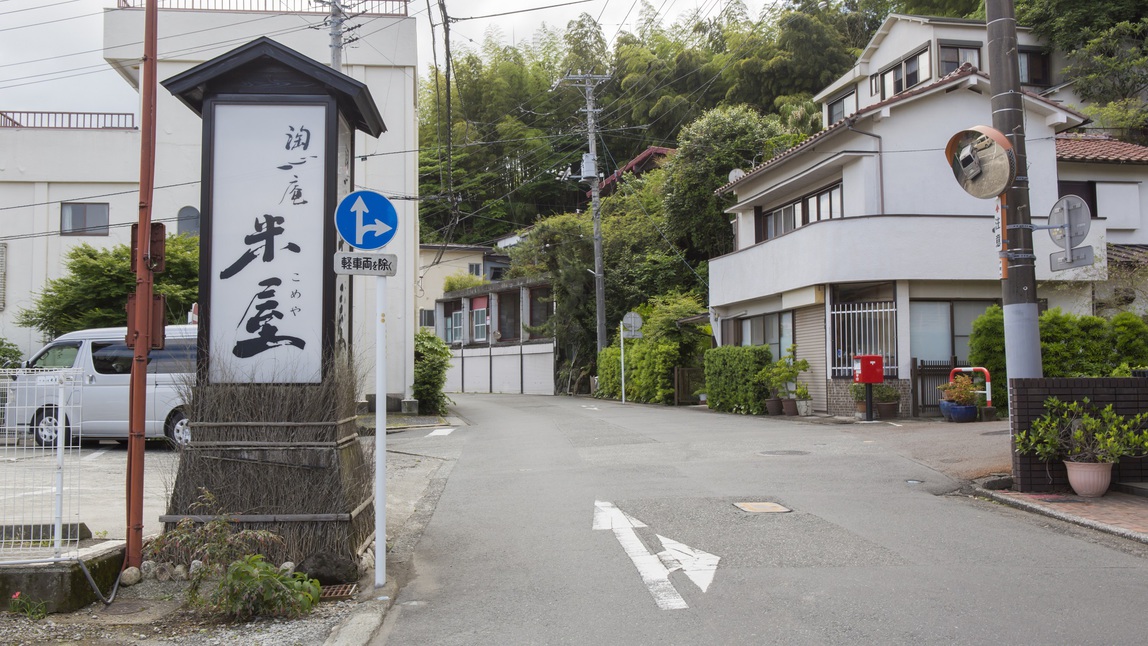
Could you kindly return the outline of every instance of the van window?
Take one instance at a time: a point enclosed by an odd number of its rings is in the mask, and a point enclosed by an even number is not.
[[[152,350],[149,355],[149,373],[171,374],[193,373],[195,369],[196,355],[196,339],[166,339],[164,350]]]
[[[95,372],[102,374],[130,374],[133,357],[133,351],[122,342],[100,341],[91,342],[92,361]]]
[[[78,353],[80,342],[67,342],[50,345],[29,362],[29,368],[70,368],[74,366]]]

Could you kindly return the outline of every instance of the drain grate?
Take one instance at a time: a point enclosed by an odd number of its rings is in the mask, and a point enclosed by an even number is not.
[[[749,513],[787,513],[793,511],[777,503],[769,502],[739,502],[734,504],[737,508]]]
[[[783,456],[794,456],[809,455],[811,452],[798,450],[776,450],[772,451],[764,451],[758,452],[758,455],[766,457]]]
[[[357,584],[337,584],[339,585],[321,586],[320,601],[332,601],[348,599],[352,597],[357,591]]]

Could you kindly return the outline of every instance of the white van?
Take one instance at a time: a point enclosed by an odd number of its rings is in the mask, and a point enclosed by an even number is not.
[[[78,420],[64,419],[65,441],[69,441],[76,427],[82,439],[128,439],[128,424],[130,371],[134,353],[126,344],[126,328],[103,328],[68,333],[56,338],[27,361],[9,384],[5,412],[6,423],[31,432],[39,445],[52,446],[56,443],[59,388],[43,387],[44,381],[52,379],[53,372],[71,369],[77,373],[78,384],[66,385],[63,390],[66,408],[79,402]],[[164,349],[150,351],[148,369],[145,438],[166,437],[179,446],[190,442],[190,430],[185,412],[182,394],[194,379],[197,328],[194,324],[166,327]]]

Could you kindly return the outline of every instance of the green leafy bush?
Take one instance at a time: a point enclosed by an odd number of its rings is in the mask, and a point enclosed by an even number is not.
[[[481,276],[476,276],[462,271],[449,275],[444,280],[443,289],[444,293],[475,287],[487,284],[490,282]]]
[[[704,360],[707,398],[708,407],[715,410],[745,414],[759,414],[764,411],[765,389],[760,382],[755,382],[754,377],[773,360],[768,346],[722,346],[706,351]]]
[[[679,358],[680,346],[671,342],[661,342],[650,339],[639,339],[626,341],[626,401],[669,404],[674,402],[673,372]],[[599,355],[598,366],[598,397],[621,398],[621,349],[613,346],[603,350]]]
[[[1110,321],[1112,329],[1111,341],[1116,360],[1131,366],[1148,365],[1148,326],[1141,317],[1131,312],[1123,312],[1114,316]]]
[[[320,583],[300,573],[288,573],[265,561],[261,555],[250,555],[231,563],[218,587],[203,602],[208,609],[239,621],[244,621],[256,616],[295,617],[310,611],[319,600],[320,592]]]
[[[415,334],[415,360],[412,390],[414,398],[418,400],[420,414],[445,414],[450,400],[444,393],[446,372],[450,365],[451,353],[449,347],[428,328],[422,328]]]
[[[1120,364],[1132,366],[1148,364],[1148,325],[1136,314],[1124,311],[1107,321],[1100,317],[1074,315],[1053,307],[1039,317],[1043,373],[1045,377],[1097,377],[1124,374]],[[1005,363],[1004,320],[1002,307],[994,305],[974,321],[969,343],[969,360],[972,365],[984,367],[990,371],[993,384],[993,399],[997,402],[1007,402],[1007,372]]]

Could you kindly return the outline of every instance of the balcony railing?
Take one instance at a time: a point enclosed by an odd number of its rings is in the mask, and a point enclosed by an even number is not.
[[[330,13],[327,4],[308,0],[159,0],[157,5],[160,10],[226,11],[282,13]],[[355,3],[348,3],[348,9],[357,14],[392,16],[406,16],[408,0],[363,0]],[[118,0],[118,7],[122,9],[144,9],[147,0]]]
[[[0,111],[0,128],[34,128],[57,129],[135,129],[135,115],[131,113],[50,112],[38,111]]]

